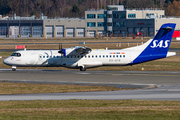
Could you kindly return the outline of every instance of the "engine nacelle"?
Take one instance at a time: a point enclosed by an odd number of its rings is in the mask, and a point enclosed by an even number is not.
[[[80,55],[91,52],[91,48],[90,48],[83,46],[84,47],[80,46],[76,46],[71,48],[62,49],[64,56],[71,56],[76,55]]]

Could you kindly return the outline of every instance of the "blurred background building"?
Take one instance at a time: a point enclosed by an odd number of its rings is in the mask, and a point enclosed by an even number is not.
[[[16,16],[15,12],[13,17],[7,17],[9,16],[4,17],[0,16],[0,37],[56,37],[95,37],[99,36],[101,37],[105,36],[112,37],[132,37],[138,33],[138,32],[142,32],[143,37],[150,37],[154,36],[161,25],[165,23],[177,23],[176,30],[180,30],[180,19],[175,17],[165,17],[165,11],[161,9],[124,9],[124,5],[107,5],[106,10],[102,9],[103,10],[98,10],[92,9],[85,11],[85,18],[60,18],[50,19],[46,16],[43,16],[43,12],[39,18],[35,18],[37,16],[25,17]]]

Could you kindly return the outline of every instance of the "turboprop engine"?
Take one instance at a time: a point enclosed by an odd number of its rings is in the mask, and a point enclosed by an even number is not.
[[[68,56],[79,55],[86,54],[90,52],[91,52],[91,48],[90,48],[83,46],[76,46],[74,47],[62,49],[62,52],[64,56]]]

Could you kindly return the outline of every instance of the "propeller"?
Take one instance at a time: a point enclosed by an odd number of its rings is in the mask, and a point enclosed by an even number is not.
[[[63,54],[64,54],[62,48],[62,42],[61,45],[59,43],[59,49],[58,53]]]

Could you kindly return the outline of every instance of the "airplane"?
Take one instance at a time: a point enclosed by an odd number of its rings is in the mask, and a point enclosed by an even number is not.
[[[81,71],[86,71],[87,68],[90,68],[104,66],[119,66],[132,65],[141,63],[154,60],[168,57],[173,56],[177,55],[176,54],[175,52],[168,52],[168,51],[174,31],[176,24],[172,23],[167,23],[162,25],[156,35],[152,39],[148,40],[145,44],[138,46],[122,49],[117,49],[107,50],[109,49],[101,50],[102,49],[92,50],[91,48],[83,46],[74,46],[76,47],[62,49],[62,43],[60,48],[57,50],[22,50],[16,51],[10,56],[3,61],[3,63],[7,65],[12,66],[12,71],[16,71],[16,67],[58,67],[62,66],[64,67],[78,69]]]

